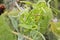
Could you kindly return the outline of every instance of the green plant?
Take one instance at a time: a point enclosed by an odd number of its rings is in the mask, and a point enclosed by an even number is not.
[[[2,28],[0,32],[2,32],[1,34],[3,35],[2,33],[6,33],[8,35],[8,37],[6,36],[7,38],[5,38],[5,34],[4,34],[4,38],[3,39],[1,38],[1,40],[7,39],[6,40],[16,40],[17,39],[17,40],[59,40],[60,37],[59,36],[60,36],[60,30],[57,29],[57,26],[58,26],[58,28],[60,28],[60,25],[59,25],[60,23],[57,22],[55,23],[55,22],[51,22],[51,20],[53,19],[53,12],[51,11],[53,10],[55,11],[58,12],[56,9],[53,8],[52,10],[51,9],[49,4],[50,0],[48,1],[48,4],[45,2],[45,0],[42,0],[42,1],[41,0],[35,3],[32,3],[27,1],[20,1],[20,3],[24,3],[24,6],[23,7],[19,7],[19,5],[17,4],[17,2],[15,2],[16,6],[18,8],[18,10],[14,8],[14,9],[7,13],[6,11],[3,15],[0,16],[0,17],[2,17],[0,18],[1,19],[0,24],[1,27],[0,28],[2,27],[5,27],[5,28],[3,28],[3,30],[6,28],[6,29],[8,29],[8,31],[7,30],[5,30],[5,32],[2,31]],[[11,35],[8,35],[8,34],[11,34]],[[3,18],[2,20],[1,18]],[[51,25],[50,27],[49,25]],[[56,37],[59,37],[59,38]],[[31,7],[33,7],[31,8]],[[2,22],[2,21],[4,21]],[[3,24],[3,26],[2,25]],[[13,37],[13,36],[15,36]],[[8,38],[8,37],[10,37]],[[6,26],[6,27],[5,26]],[[52,36],[51,35],[52,35]],[[52,38],[52,39],[51,39]]]
[[[26,8],[24,10],[21,11],[20,15],[18,14],[19,16],[16,17],[18,18],[19,21],[19,24],[17,24],[18,26],[14,27],[16,25],[17,21],[14,20],[13,16],[9,16],[10,19],[12,24],[13,24],[14,26],[13,26],[15,29],[19,29],[15,27],[19,27],[20,28],[20,32],[18,30],[16,30],[17,31],[17,33],[20,33],[21,35],[25,35],[31,38],[32,40],[39,40],[40,39],[40,40],[46,40],[43,34],[45,34],[47,32],[48,29],[49,23],[51,20],[52,19],[52,12],[51,9],[47,6],[45,1],[41,1],[41,2],[40,1],[35,4],[33,4],[34,3],[26,2],[26,1],[21,1],[23,2],[26,3]],[[32,5],[33,8],[34,8],[29,11],[29,5]],[[23,40],[24,38],[23,36],[21,36]],[[36,35],[34,35],[35,33]],[[38,35],[40,35],[40,37]],[[19,38],[19,35],[18,35]],[[31,34],[31,33],[33,33]],[[42,38],[41,38],[42,37]],[[25,39],[26,39],[26,38]]]

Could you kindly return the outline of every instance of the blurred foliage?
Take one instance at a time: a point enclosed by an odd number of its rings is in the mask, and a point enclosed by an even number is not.
[[[51,27],[52,31],[56,36],[60,36],[60,22],[54,23],[55,22],[51,22]]]
[[[60,13],[60,11],[58,8],[60,6],[58,4],[60,3],[57,0],[51,0],[51,1],[50,0],[46,0],[46,1],[45,0],[25,0],[25,1],[22,1],[20,0],[20,3],[19,3],[20,5],[14,3],[16,0],[5,1],[6,4],[8,8],[9,7],[8,10],[5,10],[5,12],[2,15],[0,15],[0,40],[60,40],[60,23],[59,20],[57,20],[57,22],[54,22],[54,17],[56,17],[58,19],[57,16]],[[12,10],[9,10],[10,7],[13,7]],[[20,3],[22,3],[23,6],[22,7]],[[11,4],[14,4],[15,6],[12,6]],[[11,2],[9,3],[9,2]],[[12,3],[10,4],[10,3]],[[52,3],[54,3],[52,4]],[[9,6],[11,6],[9,7]],[[50,1],[50,2],[49,2]],[[49,4],[50,3],[50,4]],[[7,4],[8,4],[8,5]],[[18,9],[19,9],[19,10]],[[9,11],[8,11],[9,10]]]
[[[16,40],[16,35],[12,34],[11,31],[10,26],[6,23],[9,22],[4,20],[7,20],[5,16],[3,15],[1,16],[0,17],[0,40]]]
[[[3,3],[3,0],[0,0],[0,4]]]

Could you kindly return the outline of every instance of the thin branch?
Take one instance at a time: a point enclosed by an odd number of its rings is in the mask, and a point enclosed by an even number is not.
[[[15,3],[16,7],[21,11],[21,10],[18,4],[17,3],[16,1]]]
[[[27,36],[23,35],[24,38],[31,40],[34,40],[32,39]],[[13,34],[18,35],[19,33],[12,31]]]

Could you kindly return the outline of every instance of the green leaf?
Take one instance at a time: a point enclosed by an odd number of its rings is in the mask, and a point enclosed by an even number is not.
[[[52,31],[55,35],[60,37],[60,22],[54,23],[55,22],[51,22],[51,29]]]
[[[16,35],[12,34],[11,31],[13,30],[10,29],[10,25],[9,27],[7,20],[6,22],[7,18],[3,15],[1,15],[0,18],[0,40],[16,40]]]

